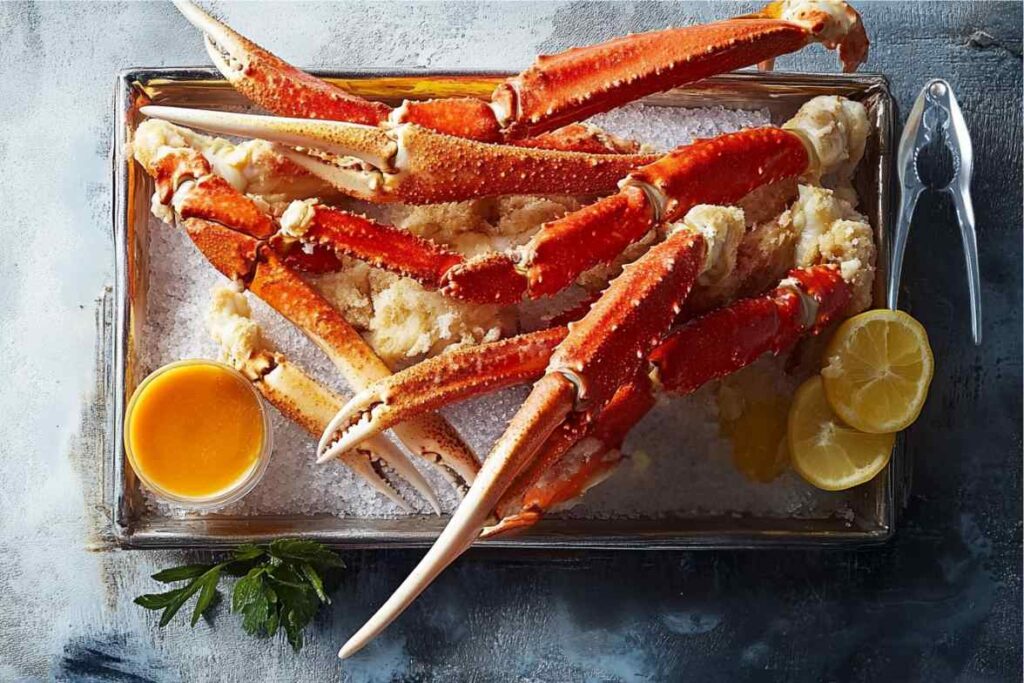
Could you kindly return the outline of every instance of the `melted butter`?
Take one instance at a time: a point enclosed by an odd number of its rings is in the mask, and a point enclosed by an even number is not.
[[[210,498],[227,491],[241,483],[257,464],[263,444],[264,428],[259,401],[245,381],[224,368],[214,364],[196,363],[171,368],[147,382],[135,399],[126,428],[126,438],[134,458],[133,466],[142,479],[172,495],[194,499]]]
[[[751,480],[766,483],[775,479],[787,468],[789,460],[786,438],[787,421],[791,397],[777,388],[772,380],[771,371],[760,364],[755,364],[723,380],[717,395],[720,434],[731,442],[733,462],[738,471]]]

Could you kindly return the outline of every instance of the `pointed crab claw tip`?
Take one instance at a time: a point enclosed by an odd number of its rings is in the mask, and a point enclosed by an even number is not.
[[[226,25],[213,17],[198,6],[189,0],[173,0],[175,5],[184,18],[203,34],[206,51],[215,65],[229,81],[233,81],[241,76],[249,60],[252,51],[257,47]]]
[[[220,23],[196,4],[190,0],[172,0],[175,7],[183,16],[188,21],[196,28],[202,31],[207,32],[209,28],[214,28]]]
[[[311,149],[342,157],[355,157],[378,168],[389,168],[397,147],[386,131],[377,127],[341,121],[283,117],[155,105],[147,105],[139,109],[143,115],[168,121],[176,124],[200,129],[217,134],[261,139],[287,146]]]
[[[224,52],[235,59],[239,59],[243,56],[245,39],[190,0],[173,0],[174,5],[186,20],[205,35],[208,47],[212,42],[212,47],[219,53]]]
[[[357,394],[345,404],[327,425],[318,444],[317,453],[317,462],[321,463],[334,458],[380,432],[377,426],[377,409],[385,405],[382,398],[375,390],[366,390]]]
[[[355,470],[362,475],[380,492],[407,512],[415,512],[414,506],[399,492],[398,483],[402,482],[413,488],[431,507],[436,514],[440,514],[440,504],[431,488],[422,475],[402,453],[389,440],[381,438],[374,441],[372,448],[358,448],[348,451],[343,459]]]

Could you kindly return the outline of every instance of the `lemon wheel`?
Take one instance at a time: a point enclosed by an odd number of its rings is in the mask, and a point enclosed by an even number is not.
[[[859,431],[843,423],[831,408],[825,394],[822,377],[816,376],[805,382],[797,391],[788,417],[787,434],[792,465],[801,476],[814,486],[829,491],[844,490],[866,482],[875,477],[889,462],[895,441],[895,434],[875,434]]]
[[[916,420],[923,407],[934,371],[934,363],[925,328],[905,312],[886,310],[872,310],[849,319],[840,326],[827,347],[825,366],[821,374],[824,381],[824,391],[832,408],[843,421],[859,430],[878,434],[900,431]]]

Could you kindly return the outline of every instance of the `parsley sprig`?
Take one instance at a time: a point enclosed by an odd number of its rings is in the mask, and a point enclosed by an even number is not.
[[[190,599],[198,593],[190,621],[193,627],[205,613],[220,601],[219,581],[223,574],[239,577],[232,592],[231,611],[241,615],[243,630],[256,637],[271,637],[282,628],[295,651],[301,650],[303,643],[303,630],[323,604],[331,603],[325,583],[346,565],[334,552],[317,542],[299,539],[280,539],[265,545],[244,544],[236,548],[229,559],[216,564],[191,564],[171,568],[155,573],[152,578],[162,583],[189,582],[183,586],[164,592],[141,595],[133,601],[145,609],[162,611],[159,626],[164,627]]]

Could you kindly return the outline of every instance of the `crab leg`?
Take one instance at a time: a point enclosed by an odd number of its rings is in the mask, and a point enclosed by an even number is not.
[[[560,194],[596,194],[614,190],[617,181],[633,168],[651,161],[656,157],[638,154],[595,154],[490,144],[443,134],[409,123],[385,129],[346,122],[274,117],[151,105],[139,108],[144,115],[220,134],[259,138],[306,151],[282,148],[281,153],[292,162],[326,181],[342,193],[365,201],[422,204],[462,200],[475,197],[537,193]]]
[[[687,145],[630,174],[620,183],[621,191],[543,226],[530,242],[514,254],[492,253],[468,259],[408,232],[309,200],[294,203],[282,218],[283,232],[320,249],[327,248],[416,280],[425,286],[470,302],[507,304],[557,293],[590,267],[613,260],[621,251],[663,222],[675,221],[699,203],[732,204],[759,187],[807,173],[814,158],[809,154],[802,135],[773,127],[743,131]]]
[[[639,372],[634,379],[621,387],[592,423],[582,424],[575,420],[568,420],[551,435],[534,462],[516,480],[499,501],[495,509],[497,523],[484,529],[480,538],[488,538],[524,529],[534,525],[544,514],[576,499],[611,475],[622,460],[621,445],[630,430],[655,404],[654,388],[646,374]]]
[[[494,114],[485,102],[470,98],[407,103],[397,109],[354,95],[298,69],[259,46],[208,14],[189,0],[174,0],[175,5],[186,19],[203,33],[206,49],[215,66],[239,92],[268,111],[280,116],[344,121],[373,126],[410,122],[444,133],[485,142],[502,142],[502,135]],[[638,144],[606,133],[592,126],[574,124],[540,136],[514,141],[519,146],[594,153],[636,153]]]
[[[342,399],[318,383],[280,353],[269,350],[263,341],[259,327],[250,317],[250,309],[244,295],[230,287],[219,287],[214,293],[207,319],[211,334],[221,346],[224,358],[248,378],[266,399],[282,413],[315,436],[319,435],[342,403]],[[341,455],[339,459],[374,488],[409,513],[414,509],[399,492],[394,475],[411,485],[437,512],[440,506],[428,483],[402,453],[385,438],[375,435],[359,446]]]
[[[344,452],[369,437],[423,412],[433,410],[472,397],[535,380],[544,374],[552,353],[568,332],[566,327],[561,326],[479,346],[461,348],[427,360],[373,384],[355,395],[330,420],[324,429],[318,449],[318,462],[323,462]]]
[[[206,258],[225,276],[247,288],[292,322],[322,349],[343,374],[351,386],[359,389],[390,375],[390,371],[336,309],[282,261],[263,239],[274,231],[273,224],[254,202],[216,175],[202,155],[190,147],[171,146],[158,139],[136,140],[135,156],[156,182],[156,196],[159,203],[172,207],[177,219]],[[475,457],[451,426],[438,415],[429,413],[406,422],[395,430],[396,436],[416,455],[436,465],[453,485],[462,492],[473,479],[479,467]]]
[[[513,138],[534,135],[617,107],[624,103],[725,72],[765,62],[817,42],[837,48],[845,71],[852,71],[867,57],[868,41],[858,14],[847,3],[834,0],[786,0],[771,3],[757,13],[713,23],[624,36],[596,45],[574,49],[552,56],[541,56],[528,70],[498,86],[491,101],[507,137]]]
[[[480,303],[513,303],[556,293],[573,282],[583,272],[596,264],[613,260],[621,251],[661,223],[675,221],[699,203],[734,204],[756,190],[783,180],[806,176],[813,179],[853,165],[861,158],[866,117],[862,104],[823,96],[807,102],[783,128],[750,129],[683,146],[628,175],[620,184],[619,192],[547,224],[524,246],[512,254],[493,253],[467,259],[429,242],[364,218],[351,216],[327,206],[306,204],[293,232],[321,248],[327,247],[419,280],[424,286],[437,288],[454,297]]]
[[[716,235],[682,226],[624,270],[580,321],[569,326],[569,333],[552,356],[545,375],[537,383],[486,460],[477,479],[432,548],[404,582],[369,621],[344,645],[339,655],[344,658],[357,651],[401,613],[437,575],[472,544],[496,504],[517,475],[530,464],[540,448],[571,412],[597,414],[623,383],[634,377],[642,362],[667,331],[696,278],[705,267],[707,254],[715,252]]]
[[[852,71],[867,57],[868,41],[858,13],[840,0],[786,0],[771,3],[760,12],[706,25],[675,28],[617,38],[600,44],[572,49],[553,56],[542,56],[524,72],[498,85],[488,102],[466,97],[424,101],[406,101],[394,111],[380,103],[369,102],[304,73],[246,39],[190,2],[175,0],[183,15],[205,35],[207,50],[218,69],[245,96],[275,114],[295,117],[332,119],[368,125],[416,124],[446,134],[488,142],[508,142],[542,134],[641,97],[742,67],[769,63],[775,58],[817,41],[838,51],[845,70]],[[572,138],[572,134],[556,136],[556,143]],[[534,146],[550,143],[543,138],[533,140]]]
[[[674,395],[688,395],[708,382],[731,374],[767,353],[777,355],[793,347],[801,337],[816,334],[829,325],[851,301],[851,286],[843,278],[838,265],[823,265],[793,270],[776,289],[760,297],[742,300],[683,325],[667,337],[648,358],[659,388]],[[653,407],[655,386],[641,373],[638,380],[624,386],[589,428],[557,431],[545,445],[543,454],[520,476],[496,507],[499,523],[484,530],[482,539],[528,528],[559,505],[574,500],[611,474],[622,458],[619,449],[628,431]]]

